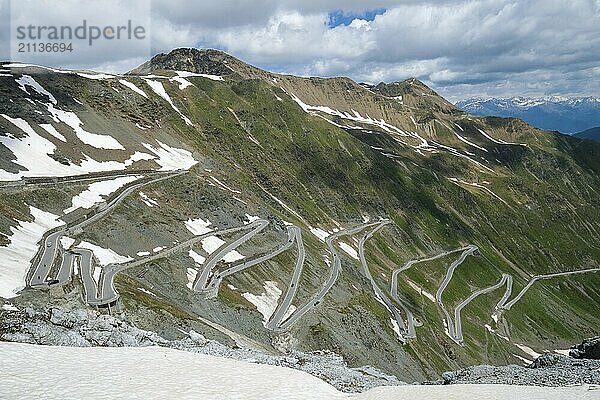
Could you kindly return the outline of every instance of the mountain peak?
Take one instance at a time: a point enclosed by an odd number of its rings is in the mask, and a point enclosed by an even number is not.
[[[146,62],[128,73],[132,75],[144,75],[159,70],[170,70],[217,75],[221,76],[230,74],[234,71],[227,65],[229,61],[233,60],[241,62],[223,51],[212,49],[177,48],[167,53],[161,53],[156,55]]]

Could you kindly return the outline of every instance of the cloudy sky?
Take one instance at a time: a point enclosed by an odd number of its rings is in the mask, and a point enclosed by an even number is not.
[[[346,75],[356,80],[374,83],[417,77],[451,100],[469,97],[532,95],[600,95],[600,0],[487,0],[471,1],[449,0],[426,1],[290,0],[239,0],[195,1],[153,0],[151,4],[151,41],[144,52],[118,51],[99,47],[67,66],[94,68],[122,72],[144,60],[151,53],[164,52],[176,47],[208,47],[222,49],[247,62],[277,72],[323,76]],[[48,2],[54,13],[77,19],[78,0]],[[115,5],[96,10],[95,14],[124,15],[131,11],[132,1],[114,1]],[[47,9],[38,7],[26,13],[28,21],[47,18]]]

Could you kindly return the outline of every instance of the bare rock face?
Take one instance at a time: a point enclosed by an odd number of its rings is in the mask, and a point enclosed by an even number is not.
[[[0,340],[22,342],[35,344],[73,346],[85,347],[90,346],[107,346],[114,347],[160,345],[168,342],[155,333],[141,330],[123,321],[108,315],[101,315],[89,310],[70,310],[54,306],[47,311],[36,311],[29,309],[22,313],[15,313],[9,316],[6,323],[14,329],[5,329],[0,335]]]
[[[456,371],[444,372],[440,380],[432,383],[441,384],[498,384],[521,385],[550,386],[556,387],[586,384],[593,385],[600,385],[600,362],[595,360],[577,360],[560,354],[544,353],[527,366],[510,365],[502,366],[479,365],[469,367]]]
[[[526,366],[529,368],[548,368],[560,363],[561,359],[560,355],[552,353],[544,353],[533,361],[530,365]]]
[[[569,353],[570,357],[581,359],[600,359],[600,335],[592,338],[586,339],[580,344],[572,347]]]
[[[226,54],[217,50],[207,49],[180,48],[167,53],[162,53],[155,56],[149,61],[128,73],[134,75],[145,75],[157,70],[162,70],[185,71],[196,73],[209,74],[222,76],[232,74],[233,71],[226,65],[226,59],[229,58]]]

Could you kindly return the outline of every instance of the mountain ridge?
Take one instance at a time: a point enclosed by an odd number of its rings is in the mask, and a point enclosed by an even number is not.
[[[573,134],[573,136],[579,138],[584,139],[588,139],[598,141],[600,141],[600,127],[594,127],[596,128],[591,128],[587,130]]]

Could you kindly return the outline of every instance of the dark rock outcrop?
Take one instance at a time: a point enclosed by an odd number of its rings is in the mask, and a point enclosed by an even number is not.
[[[569,354],[571,357],[581,359],[600,359],[600,335],[592,338],[586,339],[580,344],[573,346],[570,351]]]

